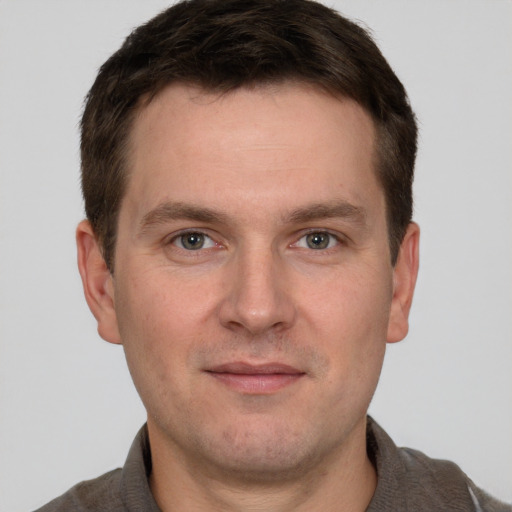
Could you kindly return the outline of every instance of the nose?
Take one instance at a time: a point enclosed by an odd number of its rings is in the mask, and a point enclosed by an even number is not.
[[[259,335],[271,331],[275,333],[288,329],[294,322],[296,313],[287,282],[286,274],[278,256],[269,249],[258,250],[254,249],[239,253],[226,271],[225,287],[226,293],[220,307],[219,315],[221,324],[230,330],[253,335]]]

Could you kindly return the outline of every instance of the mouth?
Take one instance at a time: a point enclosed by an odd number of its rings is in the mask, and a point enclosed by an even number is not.
[[[240,393],[258,395],[272,394],[295,383],[307,374],[303,371],[288,365],[280,363],[255,364],[251,364],[243,362],[233,362],[216,366],[207,370],[205,372],[222,384],[231,389]]]

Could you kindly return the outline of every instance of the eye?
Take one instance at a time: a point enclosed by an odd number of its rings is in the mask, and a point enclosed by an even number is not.
[[[299,240],[295,245],[298,247],[306,248],[316,250],[321,250],[328,249],[334,247],[339,244],[338,238],[331,234],[327,232],[321,231],[316,232],[311,232],[303,236]]]
[[[172,244],[173,244],[182,249],[189,251],[193,251],[210,248],[216,245],[214,241],[210,237],[203,233],[199,232],[187,232],[177,236],[172,240]]]

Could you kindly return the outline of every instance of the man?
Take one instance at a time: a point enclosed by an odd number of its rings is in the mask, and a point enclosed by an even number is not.
[[[149,416],[133,445],[124,468],[76,487],[41,510],[506,510],[474,485],[454,464],[428,458],[419,452],[397,449],[381,428],[366,415],[380,372],[386,344],[405,337],[418,266],[419,229],[412,221],[411,189],[416,146],[416,123],[404,89],[365,31],[319,4],[302,0],[272,1],[195,1],[178,4],[138,29],[103,66],[89,94],[82,122],[82,180],[87,219],[77,227],[78,260],[86,297],[104,340],[123,345],[132,376]]]

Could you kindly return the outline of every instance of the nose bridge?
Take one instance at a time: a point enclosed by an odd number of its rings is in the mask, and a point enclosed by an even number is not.
[[[278,253],[263,243],[255,243],[239,250],[228,278],[228,287],[229,293],[223,306],[223,323],[231,327],[243,328],[253,334],[258,334],[270,329],[284,329],[292,323],[294,316],[294,310],[291,298],[287,292],[285,275],[282,262]]]

